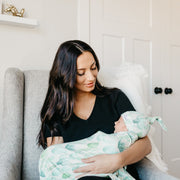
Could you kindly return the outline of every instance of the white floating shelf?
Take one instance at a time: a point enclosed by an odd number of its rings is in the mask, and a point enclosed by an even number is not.
[[[15,25],[22,26],[30,28],[37,27],[38,25],[38,21],[36,19],[32,19],[20,17],[8,15],[0,14],[0,23],[11,25]]]

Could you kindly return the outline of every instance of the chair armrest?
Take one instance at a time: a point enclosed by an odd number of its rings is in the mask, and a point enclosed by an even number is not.
[[[153,162],[146,158],[144,158],[144,159],[132,165],[136,168],[136,169],[138,173],[140,179],[143,180],[177,180],[179,179],[170,175],[165,172],[162,171],[155,166]]]
[[[2,179],[9,180],[16,180],[21,178],[22,151],[23,133],[23,108],[24,86],[24,76],[23,72],[16,68],[10,68],[6,70],[4,78],[3,111],[3,115],[1,120],[0,118],[0,126],[1,124],[0,131],[0,139],[1,137],[0,144],[0,175]]]

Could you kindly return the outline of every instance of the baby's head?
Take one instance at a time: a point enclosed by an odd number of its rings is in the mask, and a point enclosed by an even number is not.
[[[125,131],[132,131],[137,134],[139,138],[146,136],[150,128],[150,124],[151,125],[155,122],[153,121],[158,121],[161,126],[165,131],[166,129],[166,128],[162,121],[160,117],[148,117],[143,114],[140,113],[135,111],[128,111],[124,113],[123,113],[118,121],[115,122],[115,124],[114,129],[115,127],[114,133]]]
[[[123,117],[121,116],[119,120],[115,122],[115,127],[114,125],[115,130],[114,128],[114,133],[125,131],[129,131],[128,130],[124,121]]]

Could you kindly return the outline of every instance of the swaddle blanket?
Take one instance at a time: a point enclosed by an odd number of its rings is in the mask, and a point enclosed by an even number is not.
[[[40,180],[55,180],[62,179],[73,180],[77,178],[75,177],[82,173],[75,173],[72,171],[87,164],[82,163],[81,159],[86,158],[100,154],[113,154],[121,152],[128,148],[132,144],[139,138],[146,136],[150,128],[150,126],[156,119],[165,130],[166,128],[159,117],[147,117],[137,112],[133,111],[129,111],[122,114],[125,123],[128,130],[129,131],[125,131],[111,134],[107,134],[100,131],[89,137],[85,139],[80,140],[67,143],[53,145],[44,150],[41,155],[39,164]],[[135,180],[125,169],[126,168],[122,168],[111,174],[93,174],[96,176],[106,177],[107,176],[114,180]],[[92,174],[89,175],[92,176]]]

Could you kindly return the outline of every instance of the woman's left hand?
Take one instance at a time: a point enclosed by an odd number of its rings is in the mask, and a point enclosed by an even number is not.
[[[82,160],[83,163],[90,163],[90,165],[85,166],[78,168],[75,171],[74,169],[74,173],[82,173],[82,175],[76,177],[79,178],[85,175],[86,174],[97,174],[112,173],[119,169],[120,168],[122,168],[121,162],[121,158],[120,153],[117,154],[109,154],[97,155],[89,158],[83,159]]]

